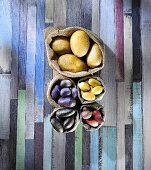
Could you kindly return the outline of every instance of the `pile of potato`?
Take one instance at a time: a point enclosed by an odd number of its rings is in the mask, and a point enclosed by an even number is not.
[[[95,68],[101,65],[103,59],[103,55],[99,45],[91,40],[86,32],[82,30],[77,30],[72,34],[70,38],[62,36],[60,36],[53,38],[53,40],[50,45],[54,52],[57,54],[58,58],[58,64],[61,70],[63,71],[67,71],[75,73],[77,72],[86,71],[90,68]]]

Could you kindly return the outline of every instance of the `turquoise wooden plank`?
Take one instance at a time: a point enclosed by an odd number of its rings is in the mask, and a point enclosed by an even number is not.
[[[11,69],[11,59],[12,39],[12,28],[11,11],[11,1],[9,0],[1,0],[0,3],[0,35],[0,73],[10,73]]]
[[[141,82],[137,83],[133,83],[133,170],[142,170],[143,165],[142,148],[143,150],[142,141],[142,97]]]
[[[102,170],[115,170],[116,168],[116,128],[112,127],[102,127],[100,135],[101,141],[102,159],[101,157],[102,161]]]
[[[92,131],[90,134],[90,170],[99,170],[99,132],[97,131]]]
[[[37,1],[37,14],[36,19],[37,17],[36,24],[37,22],[36,27],[36,62],[35,60],[36,64],[35,67],[36,71],[35,82],[35,122],[43,122],[43,113],[44,95],[44,15],[45,11],[44,10],[44,0],[41,0]]]
[[[18,93],[18,105],[17,122],[17,138],[16,155],[16,170],[24,170],[25,168],[25,106],[26,102],[25,97],[25,90],[19,90]]]

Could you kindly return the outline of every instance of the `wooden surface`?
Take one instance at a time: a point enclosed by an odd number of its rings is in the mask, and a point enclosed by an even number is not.
[[[151,98],[151,50],[150,46],[151,42],[151,2],[147,0],[59,0],[0,0],[0,7],[0,96],[1,100],[0,105],[0,170],[43,170],[109,170],[151,170],[151,149],[150,145],[151,137],[151,118],[150,114]],[[53,109],[49,104],[46,97],[47,83],[57,74],[49,68],[45,52],[44,43],[44,29],[48,26],[75,26],[73,25],[81,26],[91,30],[101,38],[105,44],[105,68],[96,74],[104,80],[107,91],[103,99],[100,103],[103,104],[106,116],[106,121],[103,127],[97,131],[93,132],[86,132],[80,124],[74,133],[67,134],[58,134],[52,127],[49,121],[49,116]]]

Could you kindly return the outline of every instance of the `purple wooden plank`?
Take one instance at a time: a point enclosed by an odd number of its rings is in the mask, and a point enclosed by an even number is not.
[[[36,170],[42,170],[43,168],[43,133],[44,127],[43,123],[35,123],[35,131],[34,146],[35,153],[34,157],[35,155],[34,162],[34,166]]]
[[[124,23],[123,18],[123,0],[115,0],[115,16],[116,32],[116,79],[119,81],[123,81],[124,79],[124,26],[123,21]]]

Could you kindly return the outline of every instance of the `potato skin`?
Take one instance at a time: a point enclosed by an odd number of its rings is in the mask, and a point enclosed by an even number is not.
[[[102,53],[98,45],[99,44],[94,43],[92,46],[92,47],[89,52],[87,56],[87,64],[90,68],[94,68],[98,66],[102,63],[102,59],[103,59]]]
[[[51,45],[52,48],[57,55],[62,55],[67,53],[71,53],[70,44],[70,42],[68,38],[66,37],[61,36],[59,37],[55,37],[52,42]]]
[[[75,56],[76,55],[78,57],[82,57],[87,54],[88,51],[90,46],[89,35],[88,37],[87,33],[81,30],[77,30],[79,31],[75,31],[72,35],[70,39],[70,45],[71,49]]]
[[[58,60],[58,64],[60,67],[62,71],[78,72],[83,71],[87,71],[88,69],[88,68],[85,62],[84,62],[80,59],[74,55],[70,54],[67,54],[60,56]]]

